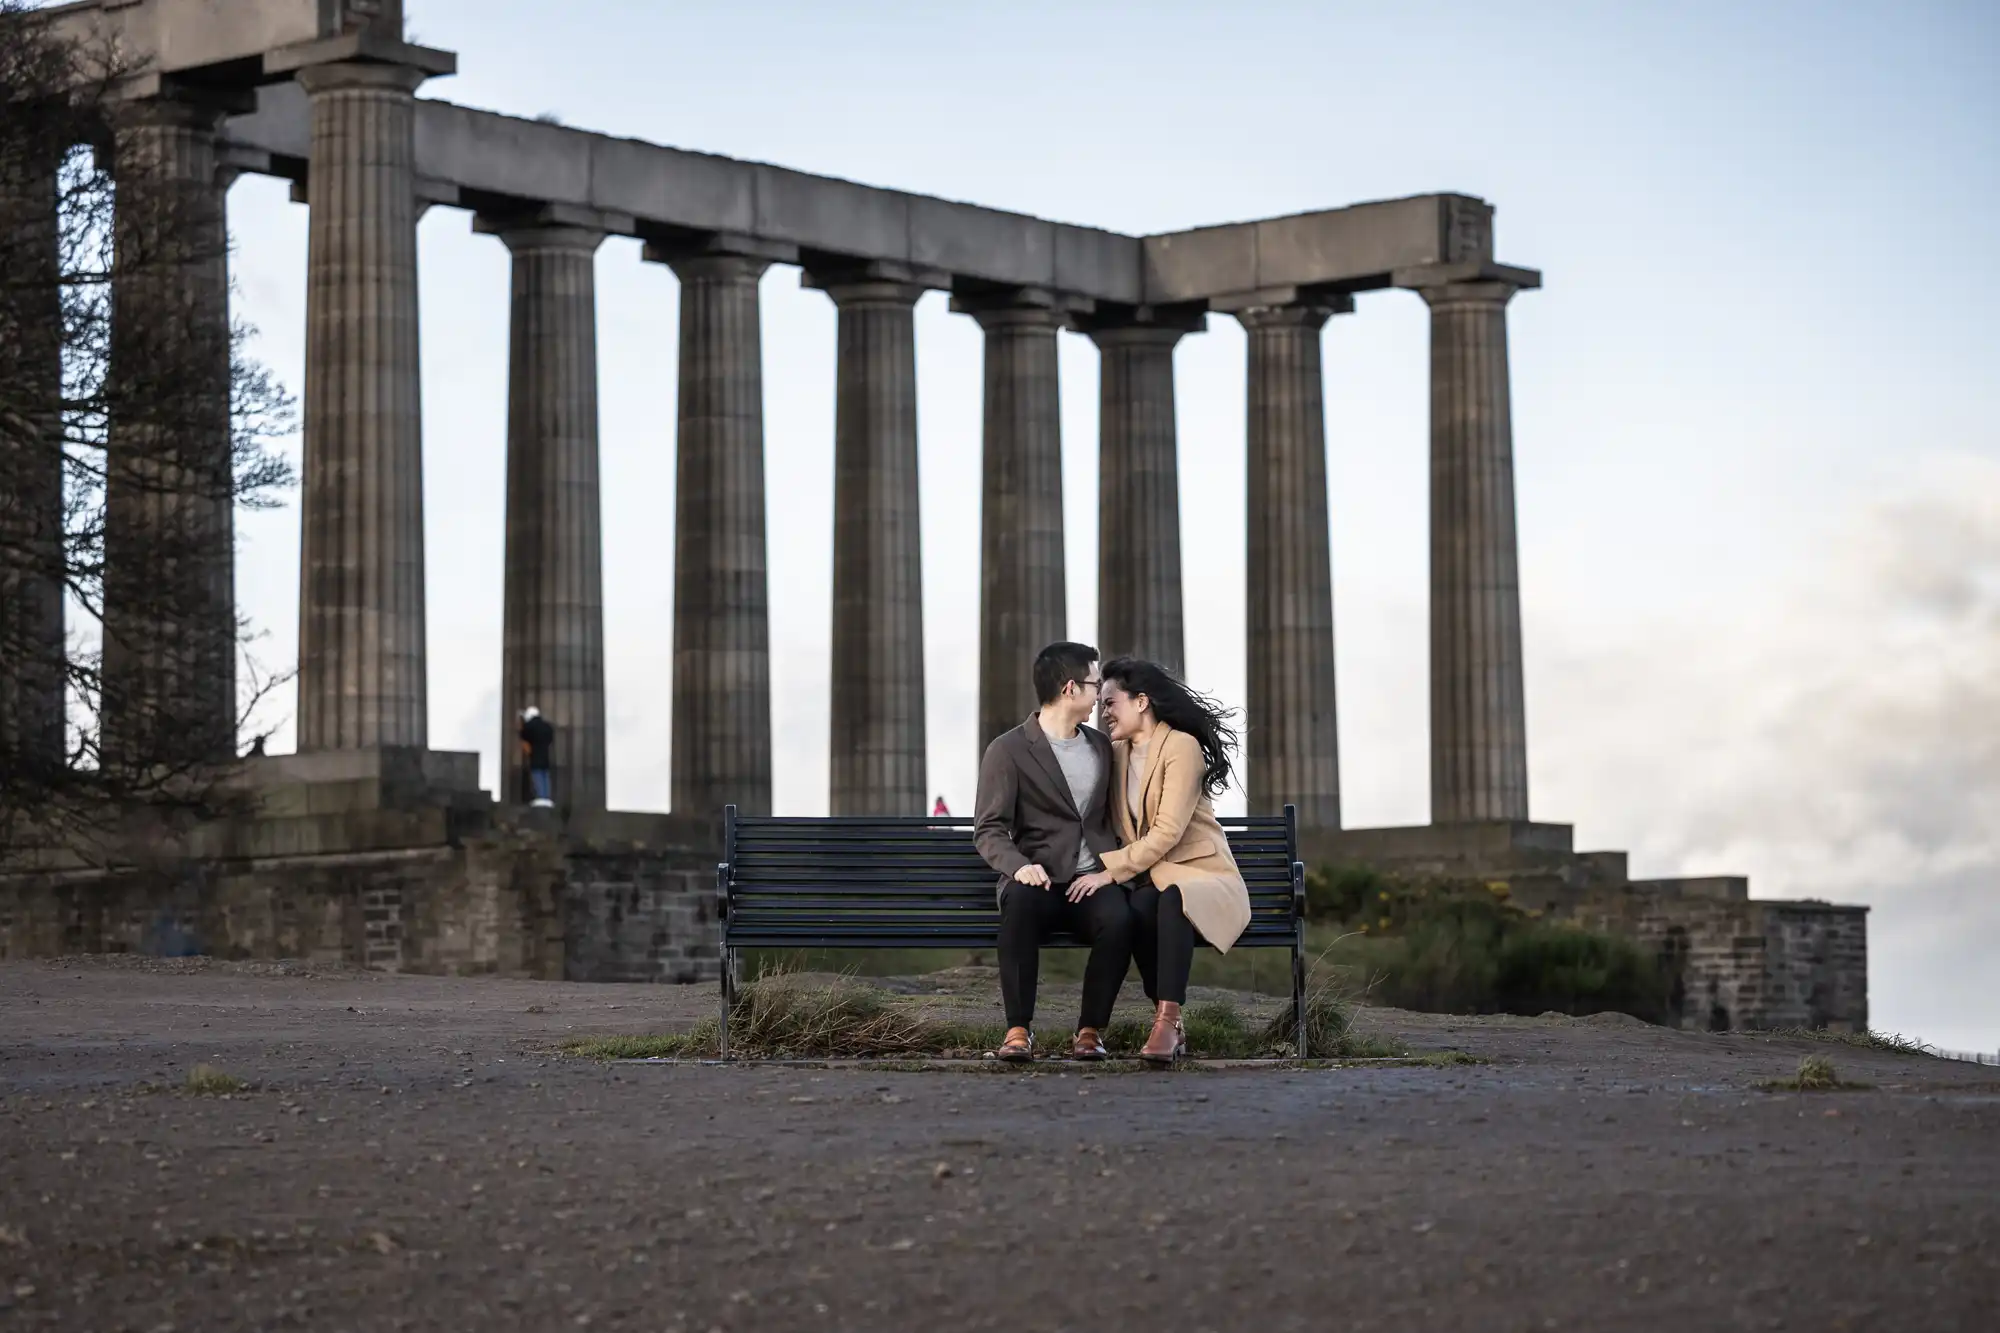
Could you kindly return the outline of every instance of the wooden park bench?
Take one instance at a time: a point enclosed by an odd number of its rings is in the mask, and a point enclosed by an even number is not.
[[[977,854],[968,817],[768,817],[740,815],[733,804],[725,809],[723,861],[717,867],[721,938],[721,1053],[727,1057],[730,1008],[735,997],[737,956],[740,950],[997,948],[997,874]],[[1252,919],[1235,947],[1284,948],[1290,950],[1294,1015],[1302,1057],[1306,1054],[1303,865],[1298,861],[1296,810],[1288,805],[1283,815],[1227,818],[1220,820],[1250,893]],[[1081,947],[1082,941],[1062,932],[1044,947]]]

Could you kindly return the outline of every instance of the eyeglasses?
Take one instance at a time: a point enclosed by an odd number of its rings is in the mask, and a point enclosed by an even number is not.
[[[1101,689],[1103,682],[1101,678],[1087,678],[1079,682],[1072,682],[1078,685],[1079,689],[1087,688],[1094,691]]]

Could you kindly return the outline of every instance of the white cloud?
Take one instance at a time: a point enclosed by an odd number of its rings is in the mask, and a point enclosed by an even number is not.
[[[1963,453],[1921,457],[1898,489],[1865,500],[1779,579],[1720,591],[1709,616],[1653,623],[1608,644],[1547,608],[1529,631],[1537,808],[1580,825],[1591,843],[1630,848],[1635,874],[1748,872],[1757,896],[1810,897],[1870,904],[1874,1022],[1956,1047],[2000,1048],[2000,1001],[1984,983],[2000,921],[2000,462]]]

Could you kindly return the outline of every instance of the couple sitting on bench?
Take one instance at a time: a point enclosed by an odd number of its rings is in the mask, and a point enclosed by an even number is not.
[[[1008,1031],[995,1055],[1011,1063],[1031,1061],[1040,946],[1052,932],[1065,929],[1089,945],[1078,1024],[1070,1051],[1074,1059],[1105,1059],[1102,1037],[1130,962],[1135,960],[1156,1018],[1139,1058],[1163,1065],[1186,1053],[1180,1017],[1197,936],[1226,953],[1251,919],[1250,898],[1209,799],[1227,786],[1236,738],[1225,711],[1152,662],[1123,657],[1099,666],[1095,648],[1065,641],[1043,648],[1032,668],[1040,709],[986,748],[976,798],[975,841],[980,855],[999,875],[999,970]],[[1084,725],[1094,708],[1100,712],[1102,731]]]

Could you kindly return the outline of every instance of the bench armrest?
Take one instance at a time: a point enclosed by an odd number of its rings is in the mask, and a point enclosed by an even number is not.
[[[730,862],[719,862],[716,867],[717,918],[719,922],[727,920],[728,915],[732,866]]]
[[[1293,914],[1295,922],[1304,920],[1306,913],[1305,870],[1303,862],[1295,860],[1292,864],[1293,900]]]

